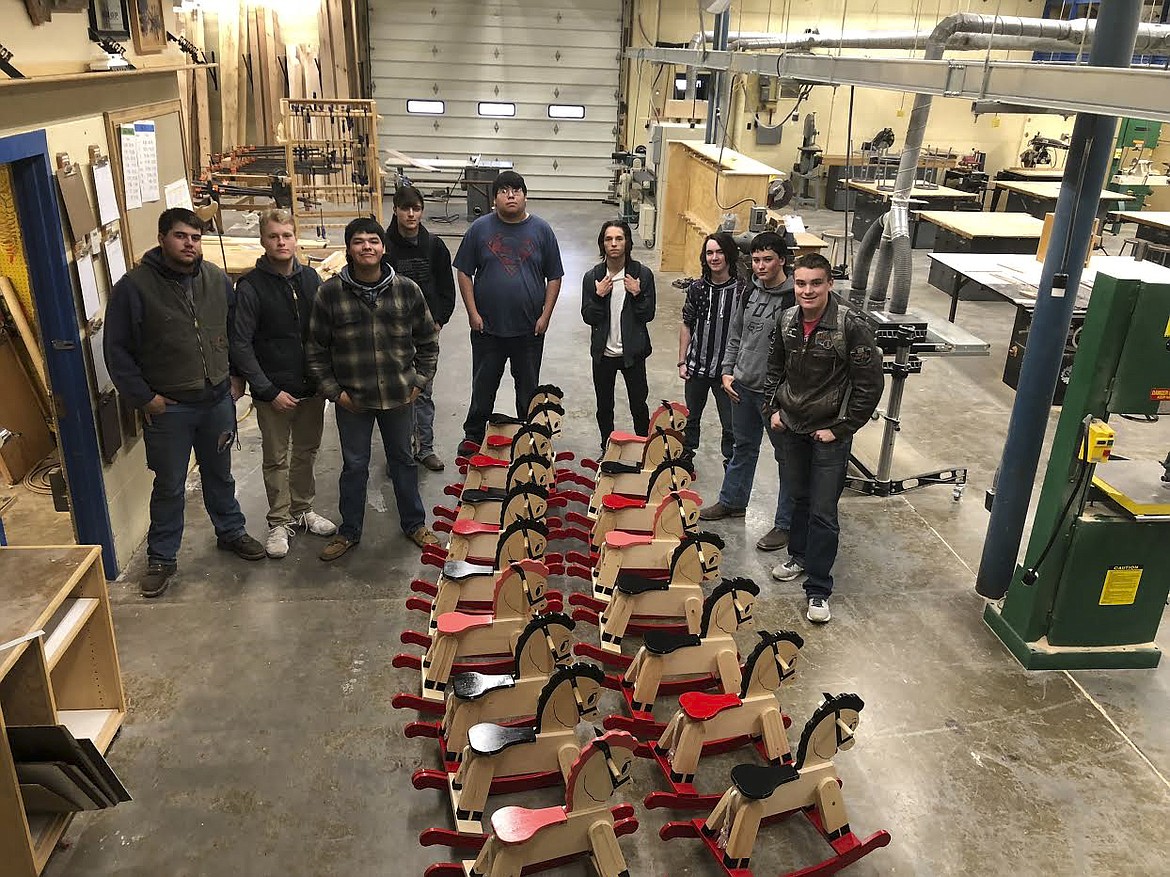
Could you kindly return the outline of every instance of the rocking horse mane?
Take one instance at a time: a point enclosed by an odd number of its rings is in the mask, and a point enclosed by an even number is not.
[[[540,403],[533,407],[529,414],[529,421],[531,424],[533,418],[545,412],[551,411],[551,412],[564,416],[564,410],[563,405],[550,399]]]
[[[601,686],[604,682],[604,671],[596,665],[586,662],[576,662],[570,665],[559,667],[549,676],[548,680],[542,688],[538,699],[535,712],[536,720],[535,726],[538,734],[541,730],[542,713],[558,687],[568,679],[585,677],[592,678]]]
[[[495,582],[493,590],[493,599],[498,601],[503,588],[507,582],[509,572],[516,572],[521,574],[531,572],[539,574],[547,579],[549,572],[547,565],[541,560],[533,558],[524,558],[520,560],[510,562],[506,568],[500,570]]]
[[[571,766],[565,781],[566,795],[564,808],[566,812],[573,810],[573,790],[577,780],[586,763],[596,752],[616,748],[624,748],[634,752],[638,746],[638,741],[629,733],[625,731],[612,730],[600,734],[583,746],[577,758]]]
[[[842,710],[849,710],[860,712],[864,706],[863,700],[857,694],[846,693],[835,696],[824,695],[825,699],[806,723],[801,735],[795,764],[798,770],[803,766],[812,735],[815,731],[818,725],[828,717]]]
[[[547,525],[541,520],[529,518],[518,518],[499,533],[495,558],[497,570],[501,567],[501,553],[508,539],[517,532],[526,531],[533,531],[547,540],[549,533]]]
[[[716,586],[704,601],[702,611],[700,635],[705,638],[708,634],[710,621],[715,607],[722,597],[740,590],[746,591],[754,596],[758,596],[760,592],[759,588],[752,580],[745,577],[738,577],[731,579],[726,579]]]
[[[680,509],[684,500],[689,500],[697,504],[701,504],[701,498],[697,492],[689,489],[680,489],[668,492],[659,503],[655,510],[654,521],[655,527],[661,517],[671,505],[677,505]]]
[[[563,390],[558,386],[550,383],[538,385],[535,389],[533,395],[534,397],[543,394],[559,399],[563,399]]]
[[[519,428],[513,438],[513,446],[515,443],[516,439],[522,435],[529,433],[535,433],[551,440],[551,431],[546,424],[530,421],[525,421]]]
[[[517,496],[524,494],[531,494],[536,496],[543,500],[547,500],[549,496],[549,491],[544,487],[533,482],[519,483],[507,490],[503,505],[505,505]]]
[[[740,698],[746,698],[755,667],[756,662],[777,643],[784,641],[791,642],[798,649],[803,648],[804,640],[797,632],[780,630],[775,633],[764,631],[758,631],[760,639],[744,661],[740,694]]]
[[[571,631],[575,628],[576,623],[567,614],[554,612],[535,616],[523,629],[518,637],[515,652],[514,672],[518,678],[520,674],[520,657],[523,653],[528,641],[536,632],[555,625],[560,625]]]
[[[520,467],[530,464],[536,464],[543,468],[551,469],[553,465],[550,460],[538,454],[532,453],[530,454],[524,454],[515,458],[509,466],[507,472],[507,476],[509,480]]]
[[[696,544],[712,544],[721,551],[725,548],[725,543],[719,535],[708,531],[701,532],[685,534],[672,552],[670,564],[670,571],[673,576],[676,565],[680,562],[687,549]]]

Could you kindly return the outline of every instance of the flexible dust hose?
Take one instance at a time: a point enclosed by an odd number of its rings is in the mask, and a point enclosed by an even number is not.
[[[885,225],[885,214],[877,218],[862,237],[854,257],[854,261],[849,298],[851,303],[858,307],[864,306],[866,298],[869,275],[872,260],[882,238]]]

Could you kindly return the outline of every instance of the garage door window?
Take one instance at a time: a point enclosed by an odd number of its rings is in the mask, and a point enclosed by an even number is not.
[[[406,103],[407,112],[411,114],[440,115],[444,114],[445,110],[445,102],[440,100],[407,100]]]
[[[502,102],[478,102],[478,113],[480,116],[497,117],[514,117],[516,114],[516,107],[514,103]]]
[[[581,105],[557,104],[550,104],[548,107],[548,117],[556,119],[580,120],[585,118],[585,107]]]

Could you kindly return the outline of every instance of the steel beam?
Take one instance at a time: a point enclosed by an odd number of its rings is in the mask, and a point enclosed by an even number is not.
[[[627,49],[627,58],[710,70],[760,74],[830,85],[848,85],[894,91],[931,94],[974,101],[991,101],[1030,105],[1064,113],[1078,112],[1170,122],[1170,73],[1162,70],[1110,68],[979,59],[946,59],[934,62],[919,59],[818,55],[803,53],[757,53],[644,47]]]

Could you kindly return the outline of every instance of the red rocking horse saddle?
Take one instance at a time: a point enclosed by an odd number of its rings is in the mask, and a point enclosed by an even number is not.
[[[679,706],[687,717],[695,721],[705,721],[713,718],[721,712],[743,705],[741,698],[733,693],[721,694],[713,694],[692,691],[683,693],[679,698]]]
[[[568,818],[563,806],[558,806],[536,809],[532,809],[516,806],[505,806],[492,814],[491,825],[497,840],[502,844],[511,845],[523,843],[529,840],[544,828],[566,822]]]

